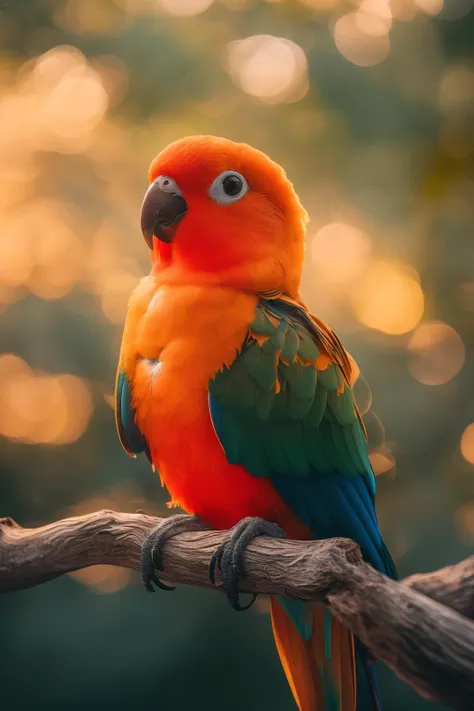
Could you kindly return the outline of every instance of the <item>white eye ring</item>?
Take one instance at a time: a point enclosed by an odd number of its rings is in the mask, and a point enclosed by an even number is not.
[[[168,193],[176,194],[182,196],[181,190],[179,188],[175,180],[168,176],[164,175],[159,175],[151,185],[157,185],[163,192]]]
[[[246,179],[239,173],[231,169],[220,174],[213,182],[209,190],[209,194],[212,199],[219,204],[226,205],[234,203],[240,200],[247,192],[249,188]],[[235,191],[233,195],[231,191]]]

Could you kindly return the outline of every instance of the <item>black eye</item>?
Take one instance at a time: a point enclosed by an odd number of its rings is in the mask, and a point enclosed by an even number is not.
[[[247,192],[249,188],[245,179],[241,174],[233,170],[229,170],[222,173],[216,178],[210,188],[209,193],[213,200],[224,205],[236,202],[242,198]]]
[[[225,194],[231,197],[235,197],[241,192],[243,187],[243,183],[240,177],[234,174],[230,174],[224,179],[222,184]]]

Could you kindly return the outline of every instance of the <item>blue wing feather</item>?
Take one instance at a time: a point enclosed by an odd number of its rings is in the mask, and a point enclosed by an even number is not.
[[[135,411],[132,405],[131,390],[131,385],[125,373],[122,371],[118,373],[115,396],[115,404],[116,424],[119,437],[121,443],[126,452],[132,456],[144,452],[151,462],[151,454],[147,443],[136,422],[135,415]]]
[[[374,505],[375,480],[368,456],[363,428],[359,419],[351,389],[340,366],[334,362],[321,371],[316,367],[319,354],[324,352],[324,344],[318,340],[317,326],[306,311],[276,299],[268,302],[260,302],[241,352],[231,366],[218,373],[209,385],[209,409],[215,430],[230,462],[244,465],[253,476],[268,477],[285,501],[316,538],[344,536],[351,538],[359,544],[364,556],[373,566],[390,575],[394,575],[394,566],[381,538]],[[265,398],[265,407],[260,403]]]
[[[216,375],[209,385],[209,409],[215,430],[230,462],[245,466],[253,476],[268,477],[277,491],[315,538],[347,537],[359,543],[364,559],[390,577],[396,577],[395,566],[381,536],[375,511],[375,479],[369,459],[363,429],[346,374],[347,356],[337,338],[329,333],[338,356],[335,361],[318,369],[318,355],[328,353],[328,338],[318,340],[318,324],[304,311],[277,300],[260,303],[247,339],[233,364]],[[379,709],[378,693],[373,672],[368,662],[366,650],[357,641],[357,709]],[[307,605],[299,601],[280,599],[303,640],[312,638],[311,616]],[[331,618],[328,612],[324,627],[326,659],[330,660]],[[331,708],[329,690],[324,691],[326,679],[323,673],[321,681],[327,709]]]

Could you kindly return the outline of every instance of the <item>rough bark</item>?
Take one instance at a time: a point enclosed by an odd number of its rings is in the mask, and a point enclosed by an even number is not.
[[[385,662],[422,695],[438,700],[454,709],[474,709],[474,621],[474,556],[454,565],[429,574],[416,575],[399,582],[392,581],[363,562],[357,544],[347,539],[308,541],[272,540],[262,536],[250,545],[245,557],[246,578],[242,585],[242,591],[285,596],[324,604],[367,645],[373,656]],[[98,564],[112,564],[139,570],[140,548],[147,534],[160,520],[140,513],[133,514],[101,511],[92,514],[61,520],[40,528],[24,529],[10,519],[0,519],[0,592],[12,591],[36,585],[76,569]],[[179,535],[166,544],[164,558],[165,574],[161,576],[164,580],[209,587],[208,567],[213,552],[226,536],[226,532],[205,531]]]

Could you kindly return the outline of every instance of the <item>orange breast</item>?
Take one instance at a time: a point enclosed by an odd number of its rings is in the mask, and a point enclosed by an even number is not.
[[[232,363],[245,338],[248,327],[254,315],[257,298],[228,288],[161,284],[158,277],[152,275],[142,281],[132,298],[125,330],[120,364],[133,383],[133,394],[138,423],[148,442],[154,463],[175,504],[189,512],[199,514],[215,528],[228,528],[245,516],[259,516],[280,523],[291,536],[305,537],[305,531],[274,489],[269,480],[252,477],[243,467],[229,464],[213,428],[208,406],[208,382],[219,369]]]

